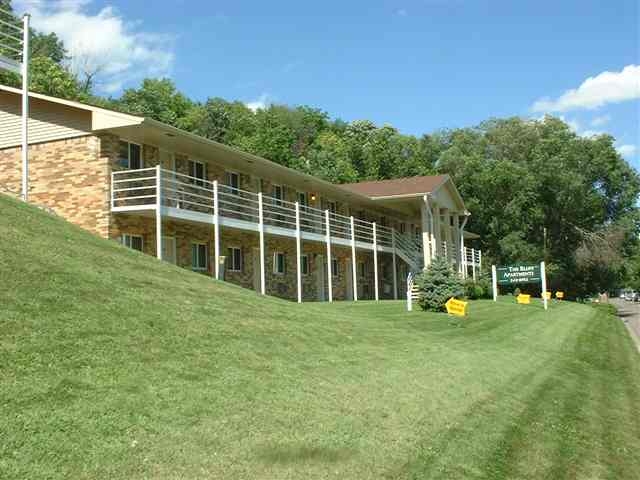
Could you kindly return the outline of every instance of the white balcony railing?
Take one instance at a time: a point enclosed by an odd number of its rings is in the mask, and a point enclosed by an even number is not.
[[[402,234],[394,229],[353,217],[353,233],[350,217],[248,191],[175,172],[152,167],[143,169],[112,172],[111,205],[113,211],[129,211],[157,208],[159,194],[161,207],[194,214],[213,224],[216,214],[223,219],[230,219],[240,224],[260,224],[260,214],[262,209],[262,225],[279,230],[295,231],[297,227],[296,208],[299,209],[300,231],[308,237],[314,234],[323,239],[329,230],[331,238],[375,246],[387,251],[395,251],[417,271],[423,266],[423,253],[422,244],[418,236]],[[480,258],[480,251],[465,248],[465,253],[468,257],[468,266]],[[374,243],[374,224],[376,232]],[[446,244],[443,249],[446,253]]]

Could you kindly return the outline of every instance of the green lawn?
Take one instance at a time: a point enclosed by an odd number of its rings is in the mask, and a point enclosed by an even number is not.
[[[0,196],[0,478],[190,479],[233,478],[259,479],[378,478],[640,479],[640,359],[624,327],[607,309],[557,302],[546,313],[539,304],[515,306],[511,300],[472,302],[469,318],[459,325],[441,314],[406,313],[401,302],[313,304],[300,305],[268,298],[173,267],[90,235],[40,211]]]

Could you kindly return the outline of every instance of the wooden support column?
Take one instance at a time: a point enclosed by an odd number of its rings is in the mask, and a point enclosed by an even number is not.
[[[296,254],[297,276],[297,299],[298,303],[302,303],[302,287],[301,264],[301,241],[300,218],[300,206],[299,202],[295,202],[296,229]]]
[[[465,216],[459,230],[459,243],[460,259],[461,257],[460,264],[460,269],[463,278],[467,278],[466,254],[466,249],[464,245],[464,231],[466,224],[468,220],[468,212],[466,212]]]
[[[330,213],[328,209],[325,212],[326,245],[327,258],[328,292],[328,298],[329,302],[333,302],[332,285],[332,269],[331,246],[330,221]]]
[[[214,269],[215,273],[215,278],[219,280],[220,278],[220,225],[219,210],[218,187],[218,182],[216,179],[213,183],[214,207],[214,257],[215,265]]]
[[[376,222],[373,222],[372,227],[373,225],[373,242],[374,264],[374,288],[375,300],[379,302],[379,297],[378,274],[378,258],[377,237],[377,233]]]
[[[433,210],[434,219],[435,241],[435,247],[434,252],[435,256],[441,256],[443,252],[442,238],[441,231],[441,214],[439,206],[435,206]]]
[[[354,217],[350,215],[351,237],[352,261],[352,280],[353,300],[358,302],[357,283],[357,274],[356,255],[355,236],[355,232]]]
[[[428,195],[424,195],[421,205],[421,229],[422,233],[423,255],[423,262],[425,269],[429,266],[433,258],[432,251],[432,240],[430,220],[429,203],[429,199]]]
[[[460,244],[459,245],[460,238],[460,218],[457,212],[452,215],[453,226],[452,227],[452,257],[456,264],[456,268],[459,273],[461,269],[460,267],[461,265]]]
[[[452,247],[451,249],[452,236],[451,215],[449,209],[443,209],[444,238],[446,259],[449,261],[452,259]]]
[[[265,245],[264,224],[263,201],[263,195],[261,191],[258,194],[259,222],[259,235],[260,269],[260,280],[261,294],[264,295],[266,294],[266,286],[265,263]]]

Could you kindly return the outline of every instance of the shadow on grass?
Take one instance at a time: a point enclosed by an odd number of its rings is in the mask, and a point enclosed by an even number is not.
[[[263,448],[257,455],[264,461],[275,464],[295,464],[310,461],[314,461],[326,463],[334,463],[346,460],[356,454],[353,450],[344,448],[344,449],[291,444],[287,445],[271,446]]]

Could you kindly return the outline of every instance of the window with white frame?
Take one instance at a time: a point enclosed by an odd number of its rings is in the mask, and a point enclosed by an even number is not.
[[[139,169],[143,168],[143,164],[141,152],[142,148],[141,145],[127,141],[121,140],[119,144],[118,164],[124,168],[135,169]]]
[[[306,255],[301,255],[301,271],[302,275],[308,275],[310,270],[309,256],[305,254]]]
[[[121,243],[125,246],[132,249],[142,252],[143,250],[143,238],[141,235],[123,234],[121,237]]]
[[[275,252],[273,260],[273,271],[275,274],[284,275],[286,267],[286,263],[285,254],[281,252]]]
[[[226,175],[226,185],[230,187],[233,194],[238,194],[240,186],[240,176],[237,172],[227,171],[225,177]]]
[[[206,243],[192,243],[192,270],[197,271],[206,271],[208,264],[208,249]]]
[[[339,262],[337,258],[332,258],[332,269],[331,267],[333,277],[338,277],[339,275]]]
[[[242,272],[242,252],[241,248],[235,247],[229,247],[227,250],[227,270],[234,272]]]
[[[189,176],[194,178],[194,183],[198,185],[203,186],[206,179],[206,166],[203,162],[195,160],[189,160]]]

